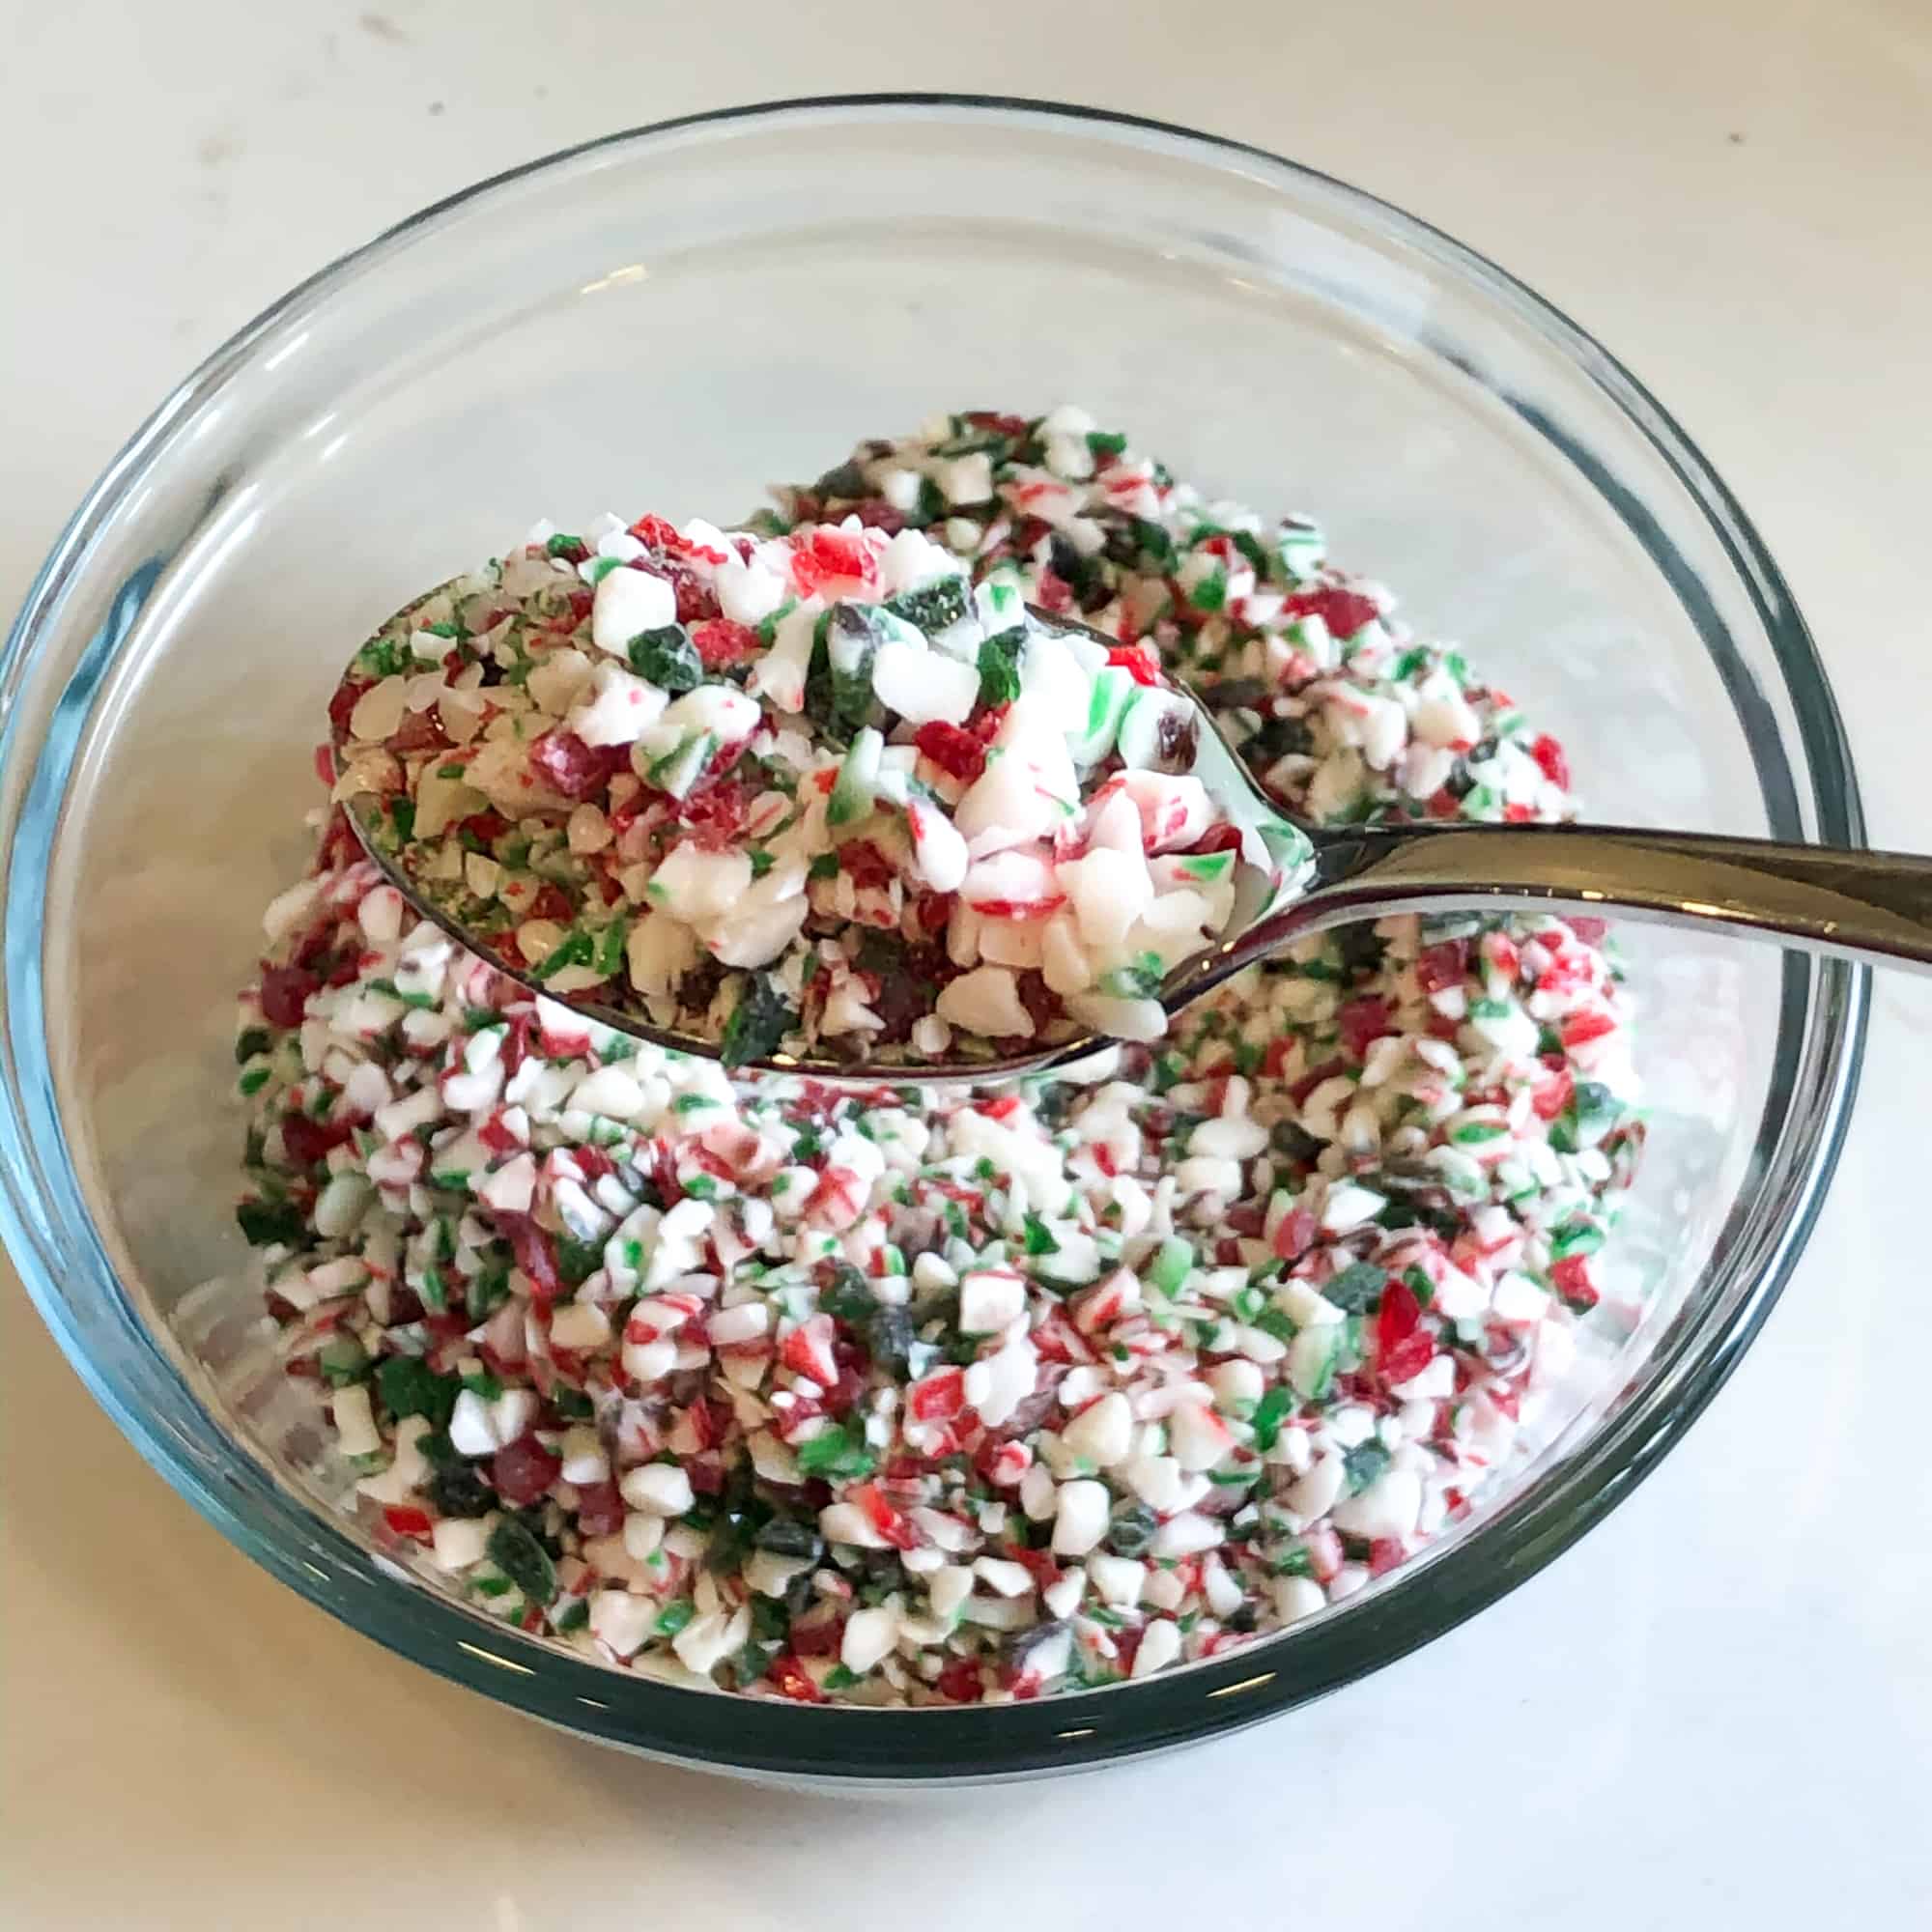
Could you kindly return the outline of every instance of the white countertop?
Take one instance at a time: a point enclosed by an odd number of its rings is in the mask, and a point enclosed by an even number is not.
[[[781,1796],[633,1762],[553,1735],[392,1659],[270,1581],[177,1499],[93,1407],[1,1264],[0,1918],[22,1926],[594,1928],[707,1920],[735,1927],[1143,1925],[1204,1911],[1232,1925],[1614,1928],[1925,1923],[1932,1915],[1932,1465],[1924,1442],[1923,1094],[1932,1077],[1932,985],[1881,985],[1861,1102],[1824,1223],[1760,1345],[1662,1471],[1577,1548],[1470,1626],[1322,1705],[1185,1756],[1069,1781],[901,1803]],[[474,6],[458,0],[181,0],[170,6],[0,7],[11,86],[0,125],[0,600],[11,608],[86,484],[173,380],[293,280],[422,203],[507,165],[617,127],[753,98],[910,86],[1058,95],[1191,123],[1286,152],[1415,211],[1506,264],[1595,330],[1661,394],[1736,489],[1788,572],[1839,688],[1877,840],[1932,845],[1922,794],[1932,632],[1898,587],[1932,530],[1932,11],[1920,0],[1634,0],[1615,9],[1509,0],[1325,8],[1236,0],[1212,8],[1045,0],[994,16],[973,5],[842,9],[807,0]]]

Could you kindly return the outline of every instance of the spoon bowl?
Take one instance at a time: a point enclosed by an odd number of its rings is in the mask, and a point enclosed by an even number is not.
[[[691,1027],[660,1022],[639,1007],[597,998],[595,991],[559,992],[517,954],[504,954],[491,936],[459,918],[406,859],[423,847],[391,837],[394,758],[373,750],[352,727],[355,696],[365,682],[352,658],[329,709],[336,795],[364,852],[414,912],[526,989],[632,1039],[672,1052],[724,1059],[722,1037]],[[1255,783],[1195,696],[1168,678],[1162,688],[1186,710],[1186,724],[1153,766],[1165,775],[1196,777],[1239,835],[1232,913],[1212,946],[1183,962],[1180,971],[1212,970],[1224,950],[1293,902],[1313,865],[1313,850],[1307,833]],[[872,1064],[826,1051],[794,1053],[779,1050],[734,1063],[749,1071],[778,1072],[843,1086],[870,1087],[914,1081],[932,1086],[970,1086],[1060,1067],[1091,1057],[1110,1044],[1111,1037],[1089,1029],[1070,1037],[1000,1051],[1001,1042],[976,1041],[953,1062]],[[1029,604],[1027,613],[1037,629],[1108,646],[1114,641],[1083,623]],[[405,606],[383,631],[457,587],[462,580],[452,580]],[[1164,984],[1156,996],[1169,1013],[1177,1009]],[[1228,966],[1204,982],[1216,985],[1233,968]]]
[[[1220,935],[1168,971],[1153,997],[1169,1020],[1241,971],[1309,934],[1387,915],[1544,910],[1717,925],[1829,955],[1932,970],[1932,858],[1640,828],[1560,824],[1384,823],[1335,828],[1290,814],[1270,797],[1222,734],[1214,712],[1184,683],[1168,675],[1165,686],[1190,715],[1156,768],[1198,779],[1241,836],[1233,913]],[[723,1039],[581,994],[556,994],[525,963],[501,955],[489,937],[457,921],[385,847],[380,832],[389,799],[355,777],[348,703],[331,705],[338,797],[364,851],[413,910],[528,990],[634,1040],[691,1056],[724,1058]],[[1116,1037],[1091,1029],[1067,1039],[987,1050],[938,1063],[869,1063],[826,1053],[773,1052],[737,1063],[747,1072],[777,1072],[845,1086],[972,1086],[1071,1067],[1119,1042]],[[1028,605],[1030,617],[1046,630],[1111,641],[1079,621]]]

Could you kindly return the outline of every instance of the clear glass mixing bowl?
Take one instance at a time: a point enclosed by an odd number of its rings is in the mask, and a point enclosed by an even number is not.
[[[231,990],[246,977],[264,904],[300,867],[322,705],[350,648],[383,613],[549,514],[567,522],[608,506],[721,517],[753,507],[769,478],[815,475],[860,435],[901,431],[936,410],[1081,402],[1183,473],[1265,509],[1319,513],[1340,559],[1397,584],[1417,626],[1454,636],[1568,746],[1586,803],[1600,817],[1860,843],[1857,792],[1826,680],[1782,580],[1730,496],[1662,409],[1595,343],[1500,270],[1389,206],[1265,155],[1175,129],[1059,107],[952,99],[875,99],[759,107],[616,136],[500,178],[428,211],[298,288],[190,376],[119,457],[60,539],[8,642],[0,694],[0,853],[5,855],[4,1228],[32,1293],[92,1390],[159,1471],[232,1540],[298,1590],[383,1643],[528,1713],[597,1738],[692,1762],[768,1775],[912,1781],[1064,1769],[1202,1737],[1331,1690],[1445,1631],[1544,1565],[1640,1480],[1710,1397],[1760,1325],[1803,1244],[1837,1149],[1857,1073],[1867,990],[1861,974],[1693,932],[1631,935],[1654,1127],[1638,1188],[1611,1252],[1652,1299],[1634,1334],[1612,1339],[1503,1495],[1381,1586],[1283,1635],[1179,1673],[1108,1690],[989,1709],[874,1713],[724,1698],[602,1668],[490,1623],[396,1570],[346,1516],[303,1391],[272,1373],[232,1213],[239,1122],[229,1102]]]

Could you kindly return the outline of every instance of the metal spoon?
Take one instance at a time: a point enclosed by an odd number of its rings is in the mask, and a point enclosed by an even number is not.
[[[1245,836],[1234,914],[1222,937],[1172,969],[1154,996],[1171,1018],[1235,975],[1300,938],[1332,926],[1396,914],[1557,910],[1719,927],[1825,954],[1932,970],[1932,858],[1634,827],[1431,824],[1326,827],[1293,818],[1270,800],[1221,735],[1213,715],[1189,688],[1170,678],[1173,691],[1193,709],[1195,730],[1181,733],[1169,770],[1196,775]],[[585,997],[552,994],[528,969],[502,962],[487,937],[468,930],[432,901],[372,836],[384,801],[362,794],[346,799],[347,814],[368,856],[413,909],[521,984],[632,1038],[669,1050],[718,1059],[722,1042]],[[1088,1032],[1064,1041],[941,1064],[875,1063],[781,1052],[745,1066],[846,1084],[975,1084],[1068,1066],[1114,1043]],[[1066,632],[1088,628],[1035,609],[1036,620]],[[344,724],[334,734],[339,768],[348,734]]]

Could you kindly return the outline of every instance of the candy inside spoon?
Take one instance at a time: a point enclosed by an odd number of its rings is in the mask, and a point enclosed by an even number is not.
[[[1067,1065],[1117,1040],[1157,1038],[1171,1016],[1245,966],[1321,927],[1395,913],[1553,907],[1709,923],[1861,958],[1932,965],[1932,860],[1640,829],[1546,825],[1297,827],[1269,800],[1194,696],[1161,675],[1151,654],[1029,606],[1000,574],[970,586],[955,559],[916,533],[812,526],[768,541],[648,519],[588,545],[554,536],[409,606],[358,652],[331,705],[338,794],[370,855],[418,911],[516,980],[618,1032],[674,1050],[830,1080],[978,1082]]]
[[[610,1027],[663,1047],[832,1080],[979,1081],[1065,1063],[1114,1037],[1151,1037],[1166,1026],[1161,987],[1173,971],[1284,904],[1309,863],[1307,840],[1249,783],[1193,700],[1162,678],[1151,653],[1025,605],[1009,577],[969,584],[954,557],[916,533],[819,527],[766,541],[646,519],[589,543],[554,535],[407,606],[356,653],[330,706],[337,793],[371,857],[417,910],[517,980]]]

